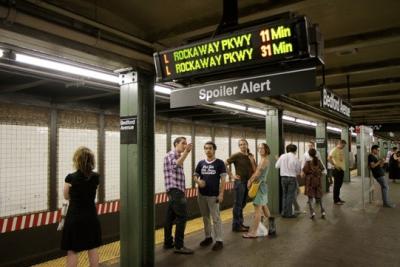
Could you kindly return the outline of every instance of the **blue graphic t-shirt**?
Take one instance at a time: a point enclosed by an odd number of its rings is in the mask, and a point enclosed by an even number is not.
[[[220,178],[227,175],[225,165],[223,161],[219,159],[216,159],[210,162],[206,160],[202,160],[198,163],[195,171],[193,175],[196,176],[205,181],[206,185],[204,188],[199,188],[200,194],[206,196],[218,196],[219,194]]]

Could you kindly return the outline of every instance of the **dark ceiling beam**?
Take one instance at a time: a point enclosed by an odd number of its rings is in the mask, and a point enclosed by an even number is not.
[[[341,37],[334,39],[326,40],[324,44],[324,54],[340,52],[357,48],[361,48],[379,45],[396,42],[400,41],[400,27],[394,27],[392,28],[388,28],[381,30],[369,32],[362,33],[348,36]]]
[[[365,94],[359,94],[355,95],[355,94],[351,96],[351,103],[353,107],[356,106],[356,103],[365,102],[371,102],[375,103],[379,101],[379,102],[386,101],[400,100],[400,89],[398,89],[398,92],[394,92],[393,94],[388,94],[384,92],[378,91],[374,94],[369,93],[368,96],[359,96]],[[314,105],[319,105],[320,103],[320,97],[316,98],[312,98],[314,99],[311,101],[307,101],[309,104]]]
[[[393,58],[395,59],[381,60],[383,61],[365,63],[352,65],[341,67],[333,68],[325,70],[325,77],[329,77],[329,78],[346,75],[349,74],[349,75],[370,73],[372,72],[383,71],[392,68],[396,68],[400,67],[400,58]],[[320,71],[318,74],[320,77],[322,74]]]
[[[390,101],[383,103],[378,101],[367,104],[360,104],[352,105],[353,112],[354,111],[358,109],[364,109],[368,112],[371,108],[385,107],[385,109],[391,108],[396,109],[400,111],[400,103],[397,101]]]
[[[170,104],[168,103],[169,104],[162,107],[156,107],[156,112],[159,113],[167,113],[176,112],[180,112],[185,111],[183,112],[190,111],[194,111],[199,110],[199,107],[192,107],[174,108],[170,108]]]
[[[0,93],[2,94],[7,93],[11,93],[20,91],[36,87],[50,83],[50,81],[46,80],[38,80],[36,81],[30,82],[22,84],[12,85],[2,85],[0,88]]]
[[[228,115],[229,114],[218,113],[214,113],[210,111],[206,111],[202,112],[199,111],[195,113],[179,113],[172,115],[170,113],[166,114],[161,114],[164,115],[168,115],[171,119],[172,117],[183,118],[198,118],[195,120],[207,120],[214,117],[223,117]]]
[[[93,94],[85,96],[73,97],[68,97],[58,98],[54,101],[61,102],[74,102],[87,100],[99,98],[106,97],[114,95],[116,95],[120,92],[112,93],[114,92],[104,92],[106,93],[94,94]]]

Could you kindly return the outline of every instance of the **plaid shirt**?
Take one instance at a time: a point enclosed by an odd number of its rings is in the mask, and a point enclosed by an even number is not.
[[[183,167],[178,165],[177,164],[176,162],[180,155],[176,150],[171,150],[173,151],[168,152],[164,158],[164,166],[165,188],[167,193],[170,189],[175,188],[185,192],[185,177],[183,169]]]

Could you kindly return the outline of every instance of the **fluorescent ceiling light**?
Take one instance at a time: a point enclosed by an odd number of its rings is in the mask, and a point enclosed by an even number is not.
[[[282,117],[283,120],[295,122],[293,121],[297,120],[293,117],[288,116],[284,115]]]
[[[0,58],[3,57],[4,53],[4,50],[0,49]]]
[[[157,85],[155,85],[154,88],[155,92],[159,93],[164,94],[170,95],[171,93],[171,89],[169,88]]]
[[[340,129],[335,127],[327,126],[327,129],[333,131],[342,133],[341,132],[343,131]]]
[[[114,75],[109,74],[84,68],[57,62],[45,59],[35,57],[17,53],[16,56],[16,61],[36,66],[40,67],[59,71],[76,75],[83,76],[113,83],[119,83],[119,77]]]
[[[297,117],[296,122],[301,124],[308,125],[312,126],[314,124],[310,121],[305,120],[301,119],[298,119]]]
[[[263,115],[265,116],[266,115],[266,111],[265,110],[257,109],[259,108],[248,107],[247,111],[251,113],[253,113]]]
[[[235,109],[241,110],[245,111],[246,109],[246,107],[245,106],[231,103],[222,101],[218,101],[213,103],[220,106],[222,106]]]

